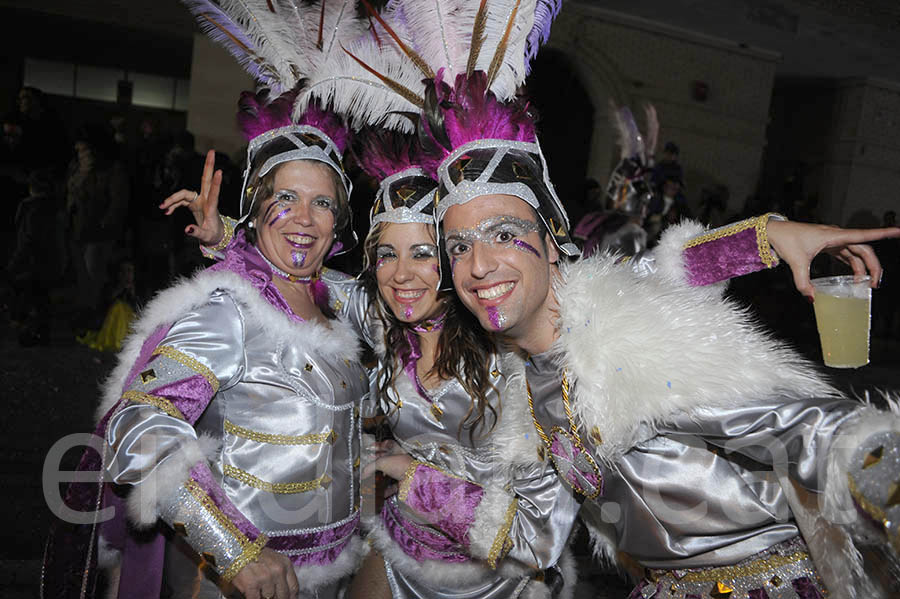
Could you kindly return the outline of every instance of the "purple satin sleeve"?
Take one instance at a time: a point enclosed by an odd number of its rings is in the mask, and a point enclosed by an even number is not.
[[[765,215],[737,223],[705,234],[688,243],[683,252],[683,256],[689,284],[693,286],[703,286],[776,266],[778,260],[771,251],[765,232],[765,226],[769,216]]]
[[[384,502],[381,515],[382,521],[388,533],[405,554],[419,561],[430,560],[436,560],[454,563],[470,561],[470,557],[465,553],[465,549],[457,542],[435,529],[413,522],[404,516],[395,499]]]
[[[199,374],[153,389],[153,395],[168,399],[181,413],[187,422],[194,424],[204,411],[214,395],[213,390],[209,382],[204,376]]]
[[[482,487],[468,481],[448,475],[428,465],[418,463],[409,483],[408,490],[399,498],[430,524],[464,546],[469,546],[468,531],[475,518],[475,512],[482,499],[484,492]]]
[[[223,490],[215,480],[206,462],[200,462],[191,469],[191,477],[203,490],[221,512],[237,527],[239,531],[251,541],[255,540],[261,533],[233,504],[228,498]]]

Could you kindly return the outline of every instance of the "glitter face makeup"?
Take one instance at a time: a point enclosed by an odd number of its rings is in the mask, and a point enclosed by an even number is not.
[[[409,305],[405,307],[405,316],[408,320],[412,317],[413,311],[413,307]]]
[[[493,328],[498,331],[502,329],[506,321],[505,315],[503,313],[497,306],[488,306],[486,310],[490,322]]]
[[[541,255],[533,246],[517,238],[532,233],[540,233],[540,228],[536,222],[512,216],[505,215],[487,218],[483,220],[474,228],[449,230],[445,233],[447,253],[454,259],[463,259],[476,241],[496,247],[512,247],[521,251],[530,252],[541,258]]]
[[[302,267],[305,262],[308,253],[296,251],[291,251],[292,262],[295,267]]]

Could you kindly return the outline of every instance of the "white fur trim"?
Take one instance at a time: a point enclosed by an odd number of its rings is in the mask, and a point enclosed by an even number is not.
[[[302,592],[311,592],[322,586],[330,584],[355,572],[370,549],[360,536],[354,536],[333,563],[322,565],[313,565],[295,566],[294,570]]]
[[[694,221],[685,220],[679,223],[669,226],[663,233],[656,248],[651,254],[655,260],[657,268],[656,274],[664,277],[673,282],[688,285],[687,271],[685,267],[683,249],[685,244],[692,239],[706,232],[706,227]]]
[[[427,585],[438,586],[446,585],[450,587],[462,581],[472,584],[498,576],[513,578],[524,575],[526,568],[505,560],[497,570],[492,570],[482,562],[454,563],[435,560],[425,560],[420,562],[406,554],[391,537],[379,516],[373,516],[365,519],[363,527],[369,530],[367,539],[392,567],[407,577]]]
[[[164,459],[141,483],[134,485],[128,496],[127,503],[129,517],[137,526],[146,527],[155,524],[158,518],[160,505],[174,495],[190,476],[190,470],[199,462],[210,459],[219,451],[219,441],[210,436],[204,435],[198,439],[185,444],[176,452]]]
[[[121,561],[121,551],[110,545],[108,541],[100,534],[98,538],[97,549],[97,564],[99,568],[106,570],[110,569],[119,565]]]
[[[479,559],[487,559],[494,542],[501,528],[505,525],[507,511],[515,498],[503,488],[498,485],[490,485],[485,487],[481,500],[475,511],[475,518],[468,531],[468,536],[470,543],[469,551],[472,556]]]
[[[664,277],[640,277],[611,257],[601,255],[560,267],[561,278],[554,287],[560,304],[559,337],[554,346],[558,363],[569,371],[576,417],[586,431],[598,427],[604,443],[595,447],[596,456],[610,463],[637,443],[655,434],[656,425],[678,412],[743,404],[780,395],[789,398],[832,397],[840,395],[814,366],[782,342],[774,339],[752,320],[748,312],[707,289],[676,284]]]
[[[281,339],[292,345],[300,340],[314,350],[325,362],[339,360],[352,355],[358,355],[360,346],[358,338],[350,325],[341,320],[330,321],[328,326],[315,322],[296,322],[266,301],[248,281],[233,272],[204,270],[190,278],[184,279],[157,294],[153,300],[149,302],[133,325],[133,332],[125,341],[118,357],[118,364],[103,385],[103,398],[96,414],[98,422],[119,399],[126,383],[126,378],[139,355],[145,339],[160,326],[170,324],[182,314],[207,302],[210,295],[217,290],[224,290],[239,304],[246,306],[250,321],[246,325],[261,327],[274,344]]]
[[[594,559],[604,566],[613,566],[617,569],[621,568],[617,556],[618,540],[615,527],[611,524],[602,521],[600,506],[593,501],[586,501],[580,511],[581,519],[588,531]]]

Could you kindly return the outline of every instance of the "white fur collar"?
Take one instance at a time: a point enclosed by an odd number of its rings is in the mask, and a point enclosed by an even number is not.
[[[211,293],[217,290],[223,290],[230,294],[237,302],[247,308],[246,315],[251,320],[245,325],[261,327],[274,344],[279,338],[289,343],[299,340],[307,344],[326,361],[342,360],[346,357],[359,355],[359,340],[351,326],[342,320],[331,321],[328,326],[314,322],[297,322],[270,304],[248,281],[237,274],[229,271],[204,270],[190,278],[184,279],[157,294],[147,305],[132,326],[132,332],[126,340],[118,357],[118,364],[103,385],[103,398],[97,413],[98,421],[118,401],[131,368],[139,356],[144,341],[158,327],[171,324],[179,315],[207,302]]]
[[[576,416],[585,430],[598,429],[604,442],[597,449],[600,458],[610,462],[647,436],[654,435],[657,425],[679,412],[690,412],[706,408],[740,405],[778,395],[788,398],[839,396],[815,366],[761,328],[744,308],[718,297],[718,290],[675,283],[670,277],[636,276],[627,265],[617,264],[613,258],[601,256],[561,267],[561,277],[555,289],[560,306],[559,337],[553,347],[558,366],[568,368]]]
[[[553,347],[557,364],[568,369],[575,415],[585,431],[599,430],[604,443],[594,447],[596,456],[610,463],[637,443],[655,434],[658,424],[680,412],[692,412],[708,407],[739,405],[780,395],[789,398],[839,396],[816,367],[755,323],[747,310],[721,297],[722,286],[690,287],[684,282],[683,265],[670,254],[681,255],[680,248],[684,241],[697,234],[696,227],[682,225],[668,240],[679,251],[657,251],[657,274],[638,277],[628,264],[617,263],[615,257],[600,255],[560,267],[561,276],[554,289],[560,304],[559,337]],[[523,360],[511,352],[501,358],[501,370],[508,384],[503,396],[503,426],[498,426],[495,438],[499,460],[516,467],[535,462],[537,441],[526,399]]]

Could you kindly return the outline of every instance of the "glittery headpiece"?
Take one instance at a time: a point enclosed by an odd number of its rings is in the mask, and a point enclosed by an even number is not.
[[[350,134],[337,115],[311,105],[293,125],[290,116],[297,93],[292,91],[284,94],[271,102],[265,103],[265,93],[257,94],[244,91],[239,102],[238,123],[249,141],[240,202],[241,219],[246,218],[251,212],[256,201],[258,190],[248,186],[251,174],[255,173],[257,178],[261,178],[278,165],[295,160],[311,160],[326,164],[338,174],[348,199],[352,190],[352,183],[344,170],[342,159]],[[335,254],[346,252],[357,244],[357,237],[349,220],[337,233],[339,246]]]
[[[372,227],[381,222],[400,223],[422,223],[430,225],[434,223],[434,195],[437,185],[422,166],[424,158],[415,139],[411,136],[382,129],[366,128],[355,136],[354,151],[357,162],[362,169],[380,183],[370,214],[370,223]]]
[[[435,171],[439,186],[436,218],[439,223],[450,207],[467,202],[477,197],[492,194],[512,195],[528,203],[541,219],[560,251],[567,256],[578,256],[580,251],[570,238],[568,217],[549,179],[549,171],[536,136],[534,124],[536,117],[523,97],[504,103],[499,102],[486,87],[486,73],[476,72],[470,76],[458,75],[453,87],[437,79],[433,92],[427,95],[421,134],[429,148],[442,157]]]

